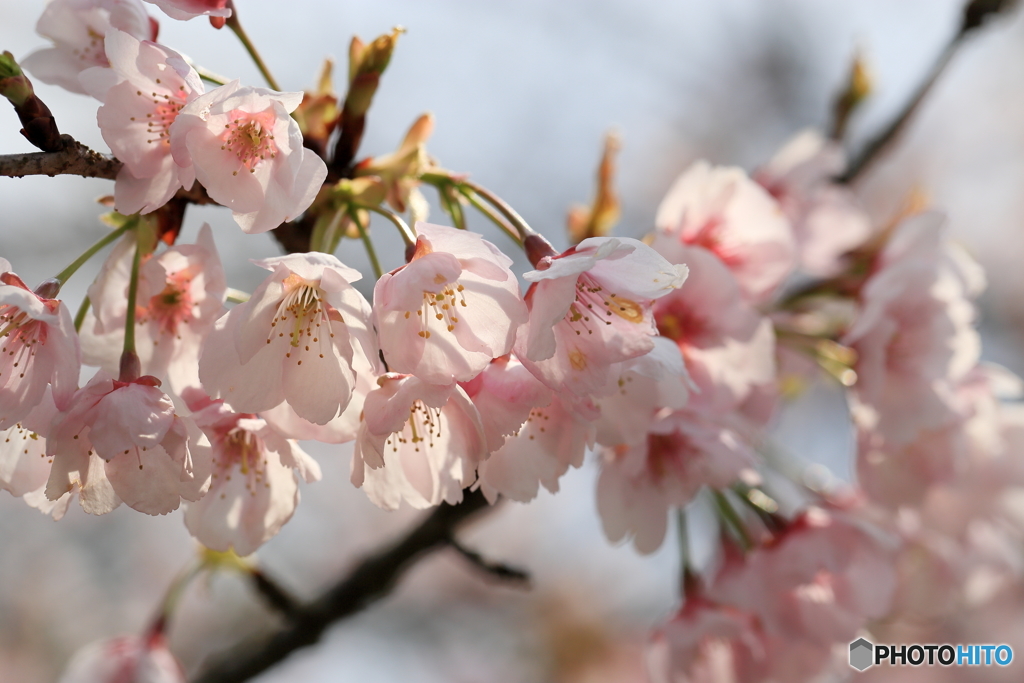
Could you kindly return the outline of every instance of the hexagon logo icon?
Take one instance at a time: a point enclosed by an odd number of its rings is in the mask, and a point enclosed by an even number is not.
[[[873,644],[862,637],[850,644],[849,663],[851,666],[859,671],[863,671],[873,665]]]

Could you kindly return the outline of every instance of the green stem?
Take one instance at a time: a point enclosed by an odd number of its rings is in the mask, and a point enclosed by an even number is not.
[[[360,219],[358,210],[350,210],[349,214],[356,226],[366,249],[368,257],[377,279],[381,278],[383,272],[368,232]]]
[[[518,232],[503,219],[489,206],[483,203],[475,192],[466,188],[459,188],[460,193],[481,213],[490,220],[497,226],[518,245],[522,248],[523,242]]]
[[[185,589],[192,580],[205,568],[203,563],[199,561],[194,561],[184,568],[177,576],[172,583],[165,595],[161,608],[161,614],[160,618],[166,621],[175,609]]]
[[[445,211],[448,213],[457,229],[463,230],[467,229],[465,215],[458,197],[451,192],[452,184],[436,185],[439,198]]]
[[[91,301],[88,295],[84,297],[84,298],[74,318],[74,325],[76,332],[80,332],[83,323],[86,315],[91,305]]]
[[[226,24],[238,37],[258,68],[270,87],[274,90],[281,91],[280,87],[272,75],[255,47],[242,27],[238,19],[238,12],[233,1],[228,4],[232,12],[230,17],[226,19]]]
[[[72,275],[93,256],[100,250],[118,238],[137,224],[138,218],[134,217],[125,222],[125,224],[117,228],[109,233],[89,248],[73,262],[58,274],[55,277],[63,286]]]
[[[135,327],[136,305],[140,264],[142,247],[137,243],[134,253],[128,292],[124,342],[123,351],[124,354],[135,354]]]
[[[416,243],[416,236],[405,221],[398,215],[377,206],[367,205],[358,205],[361,207],[384,216],[396,226],[401,234],[403,239],[408,246]]]
[[[750,550],[754,545],[743,522],[723,492],[714,489],[713,494],[719,511],[729,526],[734,530],[738,537],[744,550]]]
[[[225,77],[220,75],[206,69],[201,66],[195,64],[191,64],[192,68],[197,72],[201,79],[219,86],[225,85],[230,81]]]
[[[493,206],[515,227],[519,234],[519,241],[520,243],[528,237],[536,233],[516,211],[512,207],[499,197],[487,189],[466,180],[458,181],[460,188],[465,188],[473,191]]]

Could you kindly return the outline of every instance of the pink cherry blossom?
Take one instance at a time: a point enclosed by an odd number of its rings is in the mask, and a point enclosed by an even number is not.
[[[351,480],[355,486],[362,487],[372,502],[383,509],[396,510],[403,500],[413,507],[420,509],[439,505],[442,501],[454,504],[462,501],[463,489],[473,483],[478,465],[487,455],[486,439],[478,411],[463,389],[455,383],[445,386],[427,383],[416,376],[387,373],[378,379],[379,388],[367,395],[353,458]]]
[[[298,123],[288,115],[301,103],[303,93],[279,93],[262,88],[244,87],[236,80],[196,98],[180,110],[170,129],[171,149],[175,162],[182,168],[194,167],[196,176],[213,199],[232,210],[236,222],[246,233],[263,233],[297,217],[311,204],[326,177],[326,164],[313,152],[304,148]]]
[[[190,452],[189,439],[197,436],[194,425],[176,414],[171,399],[158,389],[159,381],[149,375],[130,382],[116,381],[101,371],[73,397],[68,408],[54,418],[47,440],[47,452],[54,460],[46,490],[47,497],[53,501],[73,489],[81,489],[82,503],[87,512],[101,514],[114,508],[120,500],[136,510],[152,515],[165,514],[178,508],[181,500],[197,500],[209,485],[210,465],[208,454]],[[92,484],[101,488],[102,498],[92,508],[86,508],[86,488]],[[101,459],[103,475],[109,483],[109,489],[101,483],[103,478],[92,470],[97,464],[94,455]]]
[[[308,482],[320,480],[320,466],[293,441],[282,436],[257,415],[235,413],[221,401],[212,401],[200,391],[194,389],[186,392],[185,397],[192,412],[192,418],[209,440],[193,446],[193,451],[211,449],[213,468],[210,489],[199,501],[188,504],[185,516],[186,525],[195,538],[208,548],[221,551],[232,549],[241,556],[249,555],[277,533],[293,514],[299,501],[296,472]]]
[[[973,327],[975,314],[972,300],[984,285],[977,265],[944,238],[943,219],[937,214],[925,213],[901,222],[877,260],[876,270],[861,290],[859,315],[842,340],[857,352],[854,416],[863,428],[879,432],[891,444],[912,442],[920,432],[939,428],[956,418],[955,386],[975,367],[980,351],[980,339]]]
[[[685,603],[677,614],[654,633],[649,646],[648,661],[651,683],[723,683],[727,681],[750,683],[769,679],[770,673],[764,669],[769,657],[769,644],[754,615],[727,605],[718,605],[699,594],[691,595],[688,590]]]
[[[569,392],[583,402],[607,385],[611,365],[649,352],[653,347],[652,337],[656,334],[651,308],[654,300],[666,295],[682,285],[687,275],[686,265],[672,265],[651,248],[634,239],[596,237],[587,239],[563,254],[540,258],[536,270],[524,274],[524,278],[534,283],[527,292],[526,298],[530,311],[528,323],[520,328],[515,345],[516,356],[544,383],[557,392]]]
[[[195,244],[178,244],[158,254],[148,256],[140,268],[136,312],[136,344],[143,374],[166,378],[171,389],[177,393],[199,385],[198,361],[201,344],[222,312],[226,289],[225,275],[208,225],[203,224]],[[88,291],[92,305],[83,322],[80,338],[85,362],[113,373],[118,369],[123,345],[129,281],[135,245],[134,235],[127,235],[111,252],[100,275]]]
[[[658,419],[650,426],[647,438],[636,444],[624,444],[603,450],[602,469],[597,488],[598,509],[606,536],[615,543],[629,536],[639,552],[647,554],[655,551],[663,542],[667,527],[669,509],[688,504],[702,486],[724,488],[736,481],[742,471],[753,466],[755,459],[753,451],[736,432],[726,426],[723,416],[680,410]]]
[[[858,519],[855,512],[832,508],[812,507],[802,513],[769,545],[749,551],[741,561],[727,560],[708,589],[709,598],[756,614],[765,631],[785,641],[806,642],[827,651],[835,643],[849,643],[868,620],[880,618],[888,612],[897,582],[893,562],[897,548],[896,540],[865,521]]]
[[[0,429],[6,429],[23,419],[42,399],[48,385],[52,385],[54,402],[60,407],[66,406],[77,387],[80,364],[80,351],[70,314],[62,301],[37,295],[11,270],[10,263],[0,258]]]
[[[50,463],[46,455],[46,436],[51,422],[57,411],[48,387],[41,401],[19,422],[4,431],[0,431],[0,489],[6,490],[15,496],[19,497],[42,488],[45,484],[49,475]]]
[[[618,364],[612,374],[609,390],[594,400],[601,414],[595,424],[597,443],[607,446],[638,443],[647,438],[649,426],[660,417],[670,412],[684,408],[690,400],[692,383],[686,370],[679,347],[670,338],[654,337],[655,348],[646,355]]]
[[[488,452],[495,452],[506,442],[506,438],[517,433],[528,419],[535,408],[548,405],[552,392],[538,380],[514,357],[505,356],[495,359],[473,379],[461,385],[479,411],[487,439]]]
[[[409,263],[381,277],[374,288],[374,319],[380,336],[382,352],[390,370],[415,375],[430,383],[446,385],[454,381],[470,380],[483,370],[493,358],[507,354],[511,349],[518,326],[527,320],[526,307],[521,298],[517,280],[509,269],[513,262],[493,245],[474,233],[420,222],[416,224],[417,237],[416,248]]]
[[[300,418],[324,426],[347,408],[354,390],[353,358],[357,344],[366,358],[377,358],[376,343],[369,321],[370,305],[350,284],[362,276],[331,255],[313,252],[266,259],[254,263],[272,272],[245,303],[237,305],[219,319],[204,343],[199,369],[203,387],[212,397],[224,399],[235,411],[259,413],[287,402]]]
[[[770,320],[761,314],[744,300],[735,277],[717,257],[701,247],[684,247],[679,250],[678,257],[684,259],[691,270],[686,285],[657,301],[654,306],[654,314],[660,333],[678,344],[690,375],[698,390],[692,398],[693,403],[718,411],[733,409],[749,396],[754,387],[772,381],[775,376],[775,339]]]
[[[117,637],[93,643],[75,653],[58,683],[185,683],[186,679],[183,668],[168,648],[163,634],[152,634],[144,637],[131,635]]]
[[[659,207],[656,219],[657,229],[652,246],[674,263],[683,262],[674,252],[681,246],[686,244],[704,247],[716,255],[733,271],[745,296],[757,303],[770,296],[795,267],[796,248],[792,228],[779,206],[764,189],[754,182],[739,168],[713,167],[701,160],[677,179]]]
[[[822,277],[834,276],[841,269],[843,255],[866,241],[872,230],[870,219],[860,207],[851,189],[831,181],[845,170],[846,163],[842,149],[835,141],[827,140],[817,130],[809,129],[796,134],[767,164],[756,171],[753,177],[777,200],[794,228],[802,268],[810,274]]]
[[[198,16],[222,17],[226,18],[231,16],[232,10],[226,6],[229,0],[145,0],[156,5],[172,18],[179,20],[188,20]]]
[[[38,50],[21,61],[21,65],[40,81],[60,86],[72,92],[86,94],[87,90],[79,83],[78,76],[86,68],[109,65],[105,51],[104,38],[111,29],[118,29],[140,40],[156,40],[158,25],[147,15],[144,5],[138,0],[50,0],[36,26],[37,32],[53,41],[55,47]]]
[[[96,67],[83,71],[79,79],[87,90],[104,104],[97,111],[97,121],[104,139],[117,158],[124,163],[115,183],[115,207],[121,214],[148,213],[161,207],[182,187],[191,188],[196,175],[191,166],[178,166],[171,155],[170,128],[182,108],[205,91],[197,72],[176,52],[153,42],[141,41],[123,31],[111,30],[104,39],[111,68]]]
[[[499,494],[516,501],[527,502],[535,499],[541,485],[553,494],[559,491],[559,479],[570,469],[581,467],[588,447],[593,445],[595,427],[592,421],[584,418],[563,403],[558,395],[552,395],[549,403],[536,406],[529,413],[521,428],[507,438],[503,446],[491,454],[479,467],[481,489],[490,502],[496,501]]]

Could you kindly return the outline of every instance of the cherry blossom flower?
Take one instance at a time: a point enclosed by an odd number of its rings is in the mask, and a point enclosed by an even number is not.
[[[157,255],[146,256],[140,268],[136,312],[136,343],[143,373],[165,378],[175,393],[199,385],[198,361],[201,344],[222,312],[226,289],[226,280],[209,225],[203,224],[195,244],[178,244]],[[118,370],[123,344],[129,282],[135,243],[135,235],[129,235],[113,249],[99,276],[88,292],[93,304],[83,322],[80,336],[85,362],[113,373]]]
[[[479,467],[480,487],[489,501],[494,502],[500,494],[518,502],[529,502],[537,496],[541,485],[553,494],[559,491],[559,479],[571,468],[582,467],[587,448],[593,445],[595,428],[593,421],[584,418],[563,403],[558,395],[552,395],[550,402],[533,408],[521,428],[507,438],[503,446],[491,454]]]
[[[326,166],[319,156],[303,147],[302,136],[297,123],[289,115],[301,102],[303,93],[279,93],[262,88],[244,87],[236,80],[196,98],[180,110],[170,129],[172,155],[176,163],[183,168],[194,166],[196,176],[213,199],[232,210],[236,222],[246,233],[263,233],[299,216],[311,204],[326,177]]]
[[[496,357],[507,354],[511,349],[518,325],[527,320],[526,307],[520,296],[518,282],[509,269],[513,261],[475,233],[420,222],[416,224],[417,239],[415,252],[408,264],[382,276],[374,287],[374,320],[380,336],[382,353],[391,371],[416,375],[427,382],[444,385],[472,379]]]
[[[212,401],[199,390],[187,390],[184,397],[193,413],[192,418],[209,439],[193,446],[193,451],[211,449],[213,468],[210,489],[198,502],[188,504],[185,516],[186,525],[195,538],[208,548],[221,551],[232,549],[241,556],[249,555],[278,532],[291,517],[299,501],[297,472],[307,482],[318,481],[321,475],[319,465],[293,441],[282,436],[257,415],[235,413],[221,401]]]
[[[539,258],[536,270],[526,273],[523,278],[534,283],[525,296],[530,310],[529,322],[520,328],[515,345],[515,354],[544,383],[557,392],[568,392],[583,401],[607,385],[611,365],[649,352],[653,347],[652,337],[656,334],[651,308],[654,300],[666,295],[682,285],[687,275],[686,265],[672,265],[651,248],[633,238],[590,237],[563,254]]]
[[[648,653],[648,667],[652,683],[720,683],[724,681],[747,683],[769,679],[770,673],[765,670],[769,655],[769,644],[754,615],[727,605],[719,605],[698,594],[691,595],[688,590],[685,602],[679,612],[652,635]]]
[[[185,683],[186,679],[183,668],[168,648],[163,634],[156,633],[142,637],[133,635],[121,636],[93,643],[75,653],[58,683]]]
[[[62,301],[34,294],[11,269],[10,263],[0,257],[0,429],[6,429],[23,419],[42,399],[48,385],[52,385],[54,402],[60,407],[66,406],[77,387],[80,365],[80,350],[70,315]]]
[[[364,489],[371,501],[383,509],[395,510],[404,499],[412,507],[421,509],[438,505],[443,501],[454,505],[462,500],[463,489],[473,483],[478,465],[487,455],[486,438],[478,411],[463,389],[454,383],[447,386],[430,384],[412,375],[389,373],[378,378],[379,388],[369,394],[364,405],[363,420],[355,445],[351,478],[353,484]]]
[[[794,228],[802,268],[810,274],[822,277],[834,276],[842,265],[842,256],[864,242],[871,233],[871,222],[848,187],[839,185],[832,180],[845,170],[846,163],[842,149],[835,141],[827,140],[817,130],[809,129],[799,133],[783,146],[769,162],[755,172],[753,177],[777,200]]]
[[[876,270],[861,289],[859,314],[842,341],[857,351],[854,415],[860,427],[879,432],[889,443],[909,443],[922,431],[938,429],[956,417],[955,387],[976,365],[980,351],[980,339],[973,327],[975,312],[971,301],[983,288],[983,279],[977,265],[944,238],[942,216],[927,212],[901,222],[876,262]]]
[[[856,516],[855,511],[833,508],[811,507],[804,511],[770,545],[753,549],[740,561],[727,560],[708,589],[709,598],[755,613],[766,632],[785,641],[806,642],[827,651],[835,643],[848,643],[869,619],[880,618],[887,613],[894,593],[896,577],[893,561],[897,547],[896,540]]]
[[[479,411],[487,440],[488,452],[495,452],[506,442],[506,438],[518,432],[531,415],[535,408],[548,405],[552,392],[538,380],[515,357],[503,356],[493,360],[484,370],[471,380],[460,384]]]
[[[95,515],[109,512],[121,501],[141,512],[154,515],[164,514],[177,509],[182,498],[196,501],[209,486],[210,460],[200,452],[194,457],[189,448],[190,431],[195,439],[195,425],[176,414],[171,399],[158,389],[159,380],[148,375],[126,382],[114,380],[101,371],[73,397],[69,407],[54,418],[47,440],[47,453],[53,457],[53,464],[46,490],[47,496],[51,501],[74,489],[80,489],[84,508]],[[87,509],[86,488],[96,486],[98,500]],[[93,471],[97,464],[95,455],[101,459],[103,475]]]
[[[678,178],[658,208],[656,219],[657,229],[652,246],[674,263],[683,262],[673,251],[686,244],[704,247],[720,258],[736,276],[744,295],[754,302],[763,301],[771,295],[791,272],[795,264],[796,248],[792,228],[779,206],[764,189],[754,182],[739,168],[713,167],[703,161],[695,164]]]
[[[718,411],[730,410],[744,401],[755,387],[772,381],[775,376],[775,339],[770,320],[747,303],[742,296],[737,280],[719,259],[702,247],[686,247],[679,250],[677,256],[685,260],[690,269],[687,285],[656,301],[653,313],[660,333],[678,344],[690,375],[698,390],[693,397],[694,403]]]
[[[178,166],[171,155],[170,128],[183,107],[203,93],[204,88],[196,71],[177,53],[156,43],[141,41],[123,31],[111,30],[105,38],[106,53],[110,61],[110,68],[96,67],[81,72],[80,81],[89,92],[103,103],[96,114],[100,131],[111,150],[124,164],[115,181],[115,207],[121,214],[149,213],[165,205],[180,187],[191,188],[195,180],[195,173],[191,166]]]
[[[188,20],[198,16],[222,17],[226,18],[231,16],[232,10],[226,6],[229,0],[145,0],[156,5],[172,18],[179,20]]]
[[[259,413],[287,402],[300,418],[325,426],[348,407],[355,385],[353,369],[354,348],[358,343],[365,358],[377,358],[376,343],[369,322],[370,304],[349,284],[361,278],[361,274],[341,263],[335,256],[314,252],[253,261],[271,272],[246,303],[237,305],[219,319],[204,344],[198,368],[203,387],[213,398],[223,398],[235,411]]]
[[[655,551],[663,541],[667,528],[669,509],[688,504],[703,485],[722,489],[735,482],[743,470],[753,466],[755,459],[753,451],[737,433],[724,424],[723,416],[680,410],[660,418],[649,427],[647,438],[636,444],[625,444],[603,449],[602,468],[597,489],[598,509],[606,536],[614,543],[630,536],[639,553],[647,554]]]
[[[638,443],[647,438],[648,428],[655,420],[673,411],[684,408],[690,400],[692,384],[678,346],[670,338],[654,337],[655,346],[650,353],[618,364],[612,374],[610,389],[594,400],[601,414],[595,424],[597,443],[607,446]]]
[[[57,411],[48,387],[41,401],[19,422],[7,429],[0,432],[0,489],[6,490],[15,496],[19,497],[42,488],[45,484],[49,475],[50,463],[46,455],[46,436],[51,422]]]
[[[33,76],[43,82],[60,86],[72,92],[87,94],[86,90],[78,80],[80,72],[91,67],[109,65],[103,39],[112,28],[125,32],[139,40],[156,40],[158,24],[147,15],[144,5],[138,0],[50,0],[36,26],[37,32],[53,41],[54,47],[35,51],[20,62]]]

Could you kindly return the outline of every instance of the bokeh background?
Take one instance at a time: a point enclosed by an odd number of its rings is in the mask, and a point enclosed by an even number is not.
[[[428,150],[447,168],[466,172],[505,198],[536,227],[561,245],[568,205],[591,200],[602,135],[613,128],[623,141],[618,172],[623,234],[638,236],[650,229],[659,200],[676,176],[697,158],[755,169],[798,130],[827,125],[831,100],[858,49],[870,65],[875,93],[851,123],[850,146],[856,148],[898,110],[957,26],[962,0],[614,0],[469,2],[465,1],[238,0],[242,21],[278,79],[288,90],[312,87],[324,55],[337,57],[341,76],[351,34],[369,39],[398,25],[406,27],[369,116],[362,154],[392,151],[418,114],[431,110],[438,122]],[[487,556],[526,568],[534,578],[531,591],[490,583],[453,554],[441,553],[419,564],[386,601],[330,630],[322,645],[297,654],[258,681],[581,682],[643,680],[642,648],[646,632],[670,615],[678,598],[678,549],[672,538],[652,557],[639,557],[630,546],[611,547],[602,536],[594,502],[595,464],[567,474],[557,497],[544,493],[531,505],[505,504],[465,532],[466,542]],[[858,188],[873,216],[883,222],[914,192],[922,192],[948,213],[952,230],[989,272],[989,289],[981,300],[986,357],[1023,372],[1024,305],[1024,78],[1024,23],[1018,13],[979,32],[963,47],[898,145]],[[87,516],[75,505],[58,524],[0,491],[0,682],[41,683],[55,680],[73,650],[97,638],[141,630],[153,615],[165,587],[196,551],[178,513],[153,519],[123,507],[100,519]],[[257,554],[261,565],[300,597],[312,596],[366,552],[415,523],[414,512],[382,513],[348,483],[349,447],[310,447],[324,468],[324,481],[302,488],[303,501],[292,521]],[[51,276],[103,234],[96,198],[113,192],[110,182],[76,177],[0,179],[0,252],[30,284]],[[206,656],[275,626],[275,620],[240,579],[224,574],[192,586],[171,627],[171,646],[193,672]],[[780,417],[774,436],[777,447],[804,459],[827,463],[836,477],[849,478],[850,435],[840,396],[823,383]],[[160,40],[211,70],[260,85],[261,80],[235,37],[202,21],[174,22],[152,7],[161,24]],[[190,207],[183,239],[191,240],[203,221],[211,222],[232,286],[250,291],[264,275],[246,260],[278,253],[270,236],[244,236],[224,209]],[[63,131],[105,152],[95,121],[95,101],[37,83]],[[1,0],[0,47],[22,57],[46,42],[32,31],[43,0]],[[30,151],[11,108],[0,105],[0,153]],[[386,225],[374,225],[386,268],[399,264],[402,246]],[[76,307],[99,263],[76,274],[64,291]],[[340,258],[368,271],[359,243],[343,244]],[[473,224],[509,251],[514,247],[477,218]]]

